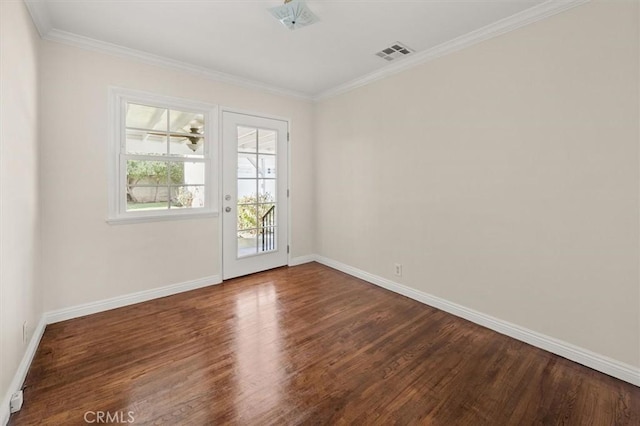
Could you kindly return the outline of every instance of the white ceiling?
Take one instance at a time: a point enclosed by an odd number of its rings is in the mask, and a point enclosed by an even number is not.
[[[293,31],[288,30],[270,15],[268,8],[282,4],[281,0],[246,1],[242,0],[125,0],[28,0],[33,15],[36,2],[38,15],[34,19],[43,33],[42,22],[48,21],[45,33],[66,32],[157,55],[252,81],[309,97],[315,97],[340,86],[412,58],[408,57],[389,63],[373,54],[399,40],[417,52],[414,56],[436,50],[441,46],[484,27],[499,24],[528,9],[550,3],[543,0],[413,0],[409,1],[387,0],[311,0],[306,3],[320,19],[319,23]]]

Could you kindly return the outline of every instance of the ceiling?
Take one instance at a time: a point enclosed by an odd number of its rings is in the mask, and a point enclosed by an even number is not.
[[[269,14],[268,8],[281,5],[281,0],[248,1],[242,0],[154,0],[27,0],[31,12],[44,38],[81,36],[144,52],[240,79],[263,87],[311,98],[318,97],[366,78],[398,67],[400,62],[416,62],[415,58],[424,58],[444,46],[456,46],[463,39],[491,35],[487,28],[507,28],[519,19],[522,26],[535,15],[540,19],[551,10],[550,3],[576,3],[575,0],[548,1],[540,0],[413,0],[409,1],[389,0],[310,0],[306,3],[320,19],[319,23],[293,31],[287,29]],[[412,55],[389,63],[374,54],[398,41],[417,51]]]

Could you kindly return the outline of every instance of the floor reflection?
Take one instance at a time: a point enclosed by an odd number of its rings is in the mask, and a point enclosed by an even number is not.
[[[281,398],[284,375],[284,367],[282,361],[282,346],[277,297],[276,291],[273,284],[268,283],[241,293],[236,298],[235,310],[237,321],[237,329],[235,335],[235,379],[237,383],[237,391],[235,402],[236,418],[244,423],[257,423],[265,415],[278,406]]]

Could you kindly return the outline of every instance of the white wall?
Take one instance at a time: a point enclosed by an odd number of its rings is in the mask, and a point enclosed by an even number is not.
[[[639,202],[639,43],[638,2],[595,1],[318,104],[316,125],[317,245],[318,254],[635,366],[640,366]],[[402,279],[392,275],[395,261],[404,264]]]
[[[31,334],[41,315],[41,287],[38,281],[39,248],[38,239],[38,136],[37,132],[38,114],[38,47],[40,42],[28,12],[22,2],[0,1],[0,399],[15,389],[8,389],[27,346],[23,342],[22,330],[23,322],[28,321]],[[6,413],[4,404],[0,409],[0,413]]]
[[[43,42],[41,59],[42,75],[42,177],[43,273],[45,289],[45,310],[53,310],[163,286],[220,274],[218,222],[216,218],[123,225],[106,224],[107,203],[108,86],[116,86],[202,101],[268,114],[291,118],[292,179],[291,183],[292,223],[292,256],[307,255],[313,253],[312,180],[312,103],[246,89],[205,79],[197,76],[144,64],[140,62],[50,42]],[[171,244],[171,256],[167,257],[167,243]]]

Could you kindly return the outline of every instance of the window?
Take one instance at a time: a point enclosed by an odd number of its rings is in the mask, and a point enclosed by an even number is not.
[[[217,186],[213,158],[217,153],[217,108],[212,105],[164,97],[121,89],[111,89],[112,117],[110,188],[110,207],[109,222],[130,222],[216,215]]]

